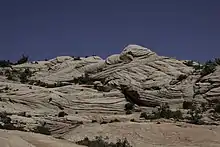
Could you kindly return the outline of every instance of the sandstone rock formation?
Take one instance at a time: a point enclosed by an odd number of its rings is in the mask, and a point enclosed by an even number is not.
[[[128,101],[134,104],[144,110],[149,111],[156,109],[154,108],[168,103],[172,109],[182,109],[182,105],[184,101],[192,101],[199,104],[213,102],[219,102],[220,90],[220,66],[217,66],[215,71],[207,75],[203,76],[191,66],[187,65],[186,61],[182,61],[172,58],[157,55],[157,54],[149,49],[136,45],[129,45],[119,54],[110,56],[105,60],[97,56],[93,56],[86,58],[75,58],[68,56],[62,56],[46,61],[37,61],[37,63],[26,63],[6,68],[0,68],[0,111],[5,113],[4,118],[11,118],[10,124],[14,129],[52,135],[52,136],[66,139],[72,141],[77,141],[88,134],[83,134],[73,139],[74,134],[80,132],[80,127],[94,127],[98,129],[99,123],[108,122],[115,119],[121,121],[117,125],[127,124],[130,119],[139,120],[140,112],[136,112],[130,115],[125,115],[124,106]],[[32,73],[25,82],[21,83],[18,78],[12,79],[8,78],[7,73],[13,73],[14,76],[25,69],[29,69]],[[67,114],[63,117],[57,117],[61,111]],[[8,129],[5,124],[1,124],[3,129]],[[207,111],[206,117],[212,118]],[[138,142],[133,142],[133,145],[138,146]],[[105,124],[106,126],[111,128],[111,125]],[[220,120],[215,117],[216,122]],[[141,138],[139,133],[140,141],[141,143]]]

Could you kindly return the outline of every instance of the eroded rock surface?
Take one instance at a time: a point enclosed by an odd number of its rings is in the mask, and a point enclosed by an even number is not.
[[[169,104],[172,109],[182,109],[183,101],[190,101],[201,104],[213,102],[217,104],[220,100],[219,98],[220,92],[220,65],[216,66],[216,70],[208,75],[202,76],[193,67],[186,64],[186,61],[182,61],[172,58],[157,55],[157,54],[149,49],[136,45],[129,45],[119,54],[113,55],[104,60],[99,57],[95,56],[84,58],[78,58],[67,56],[58,57],[47,61],[37,61],[37,63],[27,63],[5,68],[0,68],[0,111],[6,114],[5,118],[9,118],[12,126],[18,130],[45,134],[74,141],[70,138],[74,137],[77,129],[80,133],[81,127],[94,127],[96,131],[92,134],[99,134],[100,125],[105,125],[110,129],[114,128],[112,124],[117,123],[117,127],[124,126],[129,122],[129,129],[137,129],[136,125],[130,123],[131,119],[139,122],[140,111],[145,111],[149,112],[164,104]],[[210,110],[208,105],[206,110],[204,110],[204,121],[214,121],[217,123],[220,119],[219,114]],[[32,75],[26,79],[21,83],[19,79],[20,75],[15,78],[8,77],[9,73],[13,72],[12,76],[19,73],[28,68]],[[139,111],[129,112],[125,112],[124,107],[127,101],[135,104]],[[145,138],[136,130],[135,138],[143,145]],[[200,146],[202,142],[197,143],[193,140],[197,139],[192,136],[188,145],[193,144]],[[86,136],[88,132],[82,131],[78,138]],[[150,145],[153,145],[157,139],[152,138]],[[111,137],[118,133],[112,131]],[[219,142],[211,141],[219,145]],[[138,146],[137,141],[133,145]],[[166,144],[165,140],[160,142]],[[125,129],[121,127],[121,132]],[[146,125],[144,121],[143,128]],[[169,135],[164,135],[169,138]],[[174,128],[178,131],[180,129]]]

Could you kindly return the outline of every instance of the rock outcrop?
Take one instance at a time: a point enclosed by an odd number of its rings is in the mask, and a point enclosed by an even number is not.
[[[139,113],[135,113],[130,115],[125,115],[124,107],[128,100],[136,106],[150,111],[164,104],[169,104],[172,109],[182,109],[182,105],[184,101],[191,101],[200,104],[218,102],[220,101],[220,65],[217,66],[215,71],[204,76],[201,76],[199,71],[195,71],[194,67],[185,63],[189,61],[182,61],[168,57],[160,56],[149,49],[136,45],[129,45],[119,54],[110,56],[105,60],[99,57],[95,56],[84,58],[78,58],[67,56],[62,56],[46,61],[38,61],[35,63],[27,63],[5,68],[0,68],[0,111],[6,114],[5,118],[10,118],[10,123],[16,130],[28,131],[46,134],[61,138],[76,128],[83,125],[90,125],[94,122],[104,124],[116,119],[122,122],[130,121],[131,118],[139,119]],[[30,75],[22,83],[18,79],[27,74],[21,73],[25,69],[29,69]],[[61,112],[66,115],[58,117]],[[7,77],[17,75],[16,78]]]

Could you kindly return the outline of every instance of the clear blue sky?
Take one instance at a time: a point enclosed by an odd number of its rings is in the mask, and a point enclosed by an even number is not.
[[[203,61],[216,57],[220,57],[220,0],[0,0],[0,59],[5,59],[16,60],[24,53],[30,56],[32,60],[39,60],[47,58],[52,58],[61,55],[73,55],[82,56],[95,54],[105,58],[109,55],[116,53],[120,53],[123,48],[128,44],[138,44],[149,48],[161,55],[177,57],[179,59],[193,59]]]

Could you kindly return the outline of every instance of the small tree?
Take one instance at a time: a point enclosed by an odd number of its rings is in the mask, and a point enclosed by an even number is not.
[[[210,60],[208,61],[207,61],[203,67],[201,72],[201,76],[205,76],[209,74],[214,72],[216,69],[216,65],[217,67],[216,63]]]
[[[16,64],[22,64],[28,62],[29,58],[28,56],[22,55],[22,57],[18,60]]]
[[[186,61],[184,64],[188,66],[193,66],[194,61],[192,60],[188,60],[190,61]]]
[[[220,58],[215,58],[215,63],[218,65],[220,65]]]

